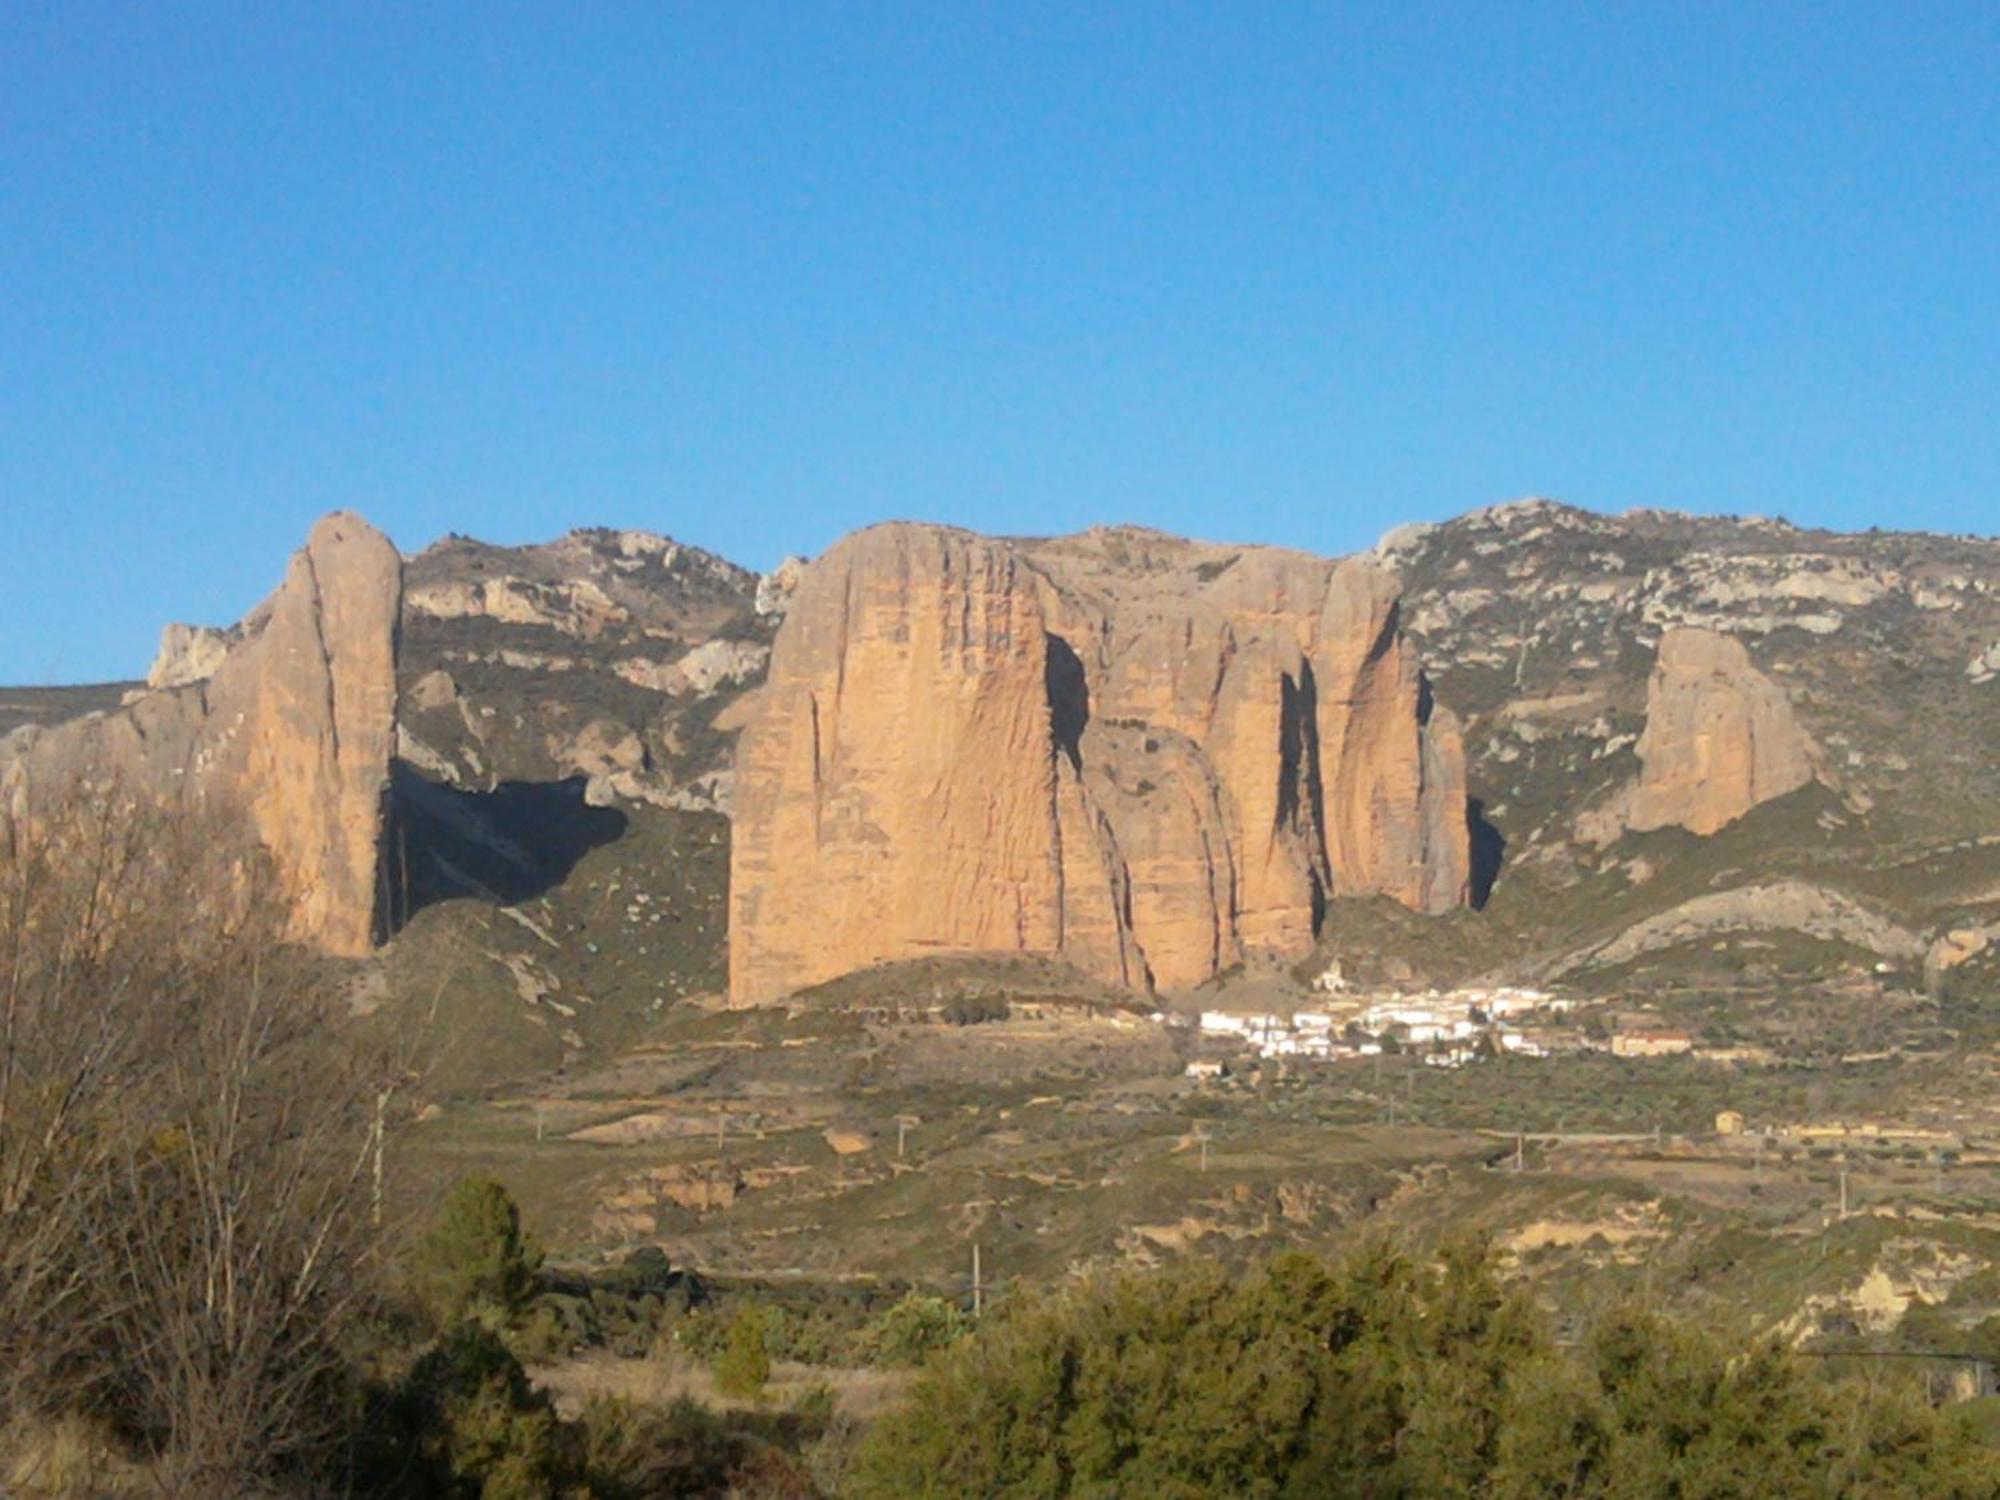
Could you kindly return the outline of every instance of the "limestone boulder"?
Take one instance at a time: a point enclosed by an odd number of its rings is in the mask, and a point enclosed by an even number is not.
[[[739,686],[761,674],[768,658],[768,647],[759,642],[717,638],[703,643],[670,662],[662,662],[640,656],[614,662],[613,670],[625,681],[649,690],[674,695],[706,696],[722,688]]]
[[[760,617],[780,617],[786,612],[808,560],[796,555],[787,555],[772,572],[758,577],[755,588],[754,603],[755,613]]]
[[[2000,922],[1953,929],[1939,933],[1925,951],[1923,967],[1927,985],[1934,993],[1943,976],[1959,966],[1981,955],[2000,941]]]
[[[164,626],[155,659],[148,671],[145,684],[152,689],[180,686],[210,678],[238,638],[237,631],[175,622]]]

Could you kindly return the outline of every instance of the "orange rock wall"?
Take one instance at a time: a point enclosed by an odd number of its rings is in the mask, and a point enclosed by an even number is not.
[[[773,651],[770,674],[739,744],[730,923],[732,997],[753,1004],[878,962],[942,953],[1031,953],[1061,958],[1114,986],[1180,988],[1202,981],[1253,951],[1304,952],[1329,895],[1383,892],[1429,912],[1464,902],[1469,855],[1462,751],[1451,715],[1435,706],[1394,621],[1395,583],[1377,569],[1259,548],[1227,553],[1140,532],[1016,544],[933,527],[888,525],[851,536],[806,570]]]
[[[276,592],[245,621],[241,634],[205,681],[143,693],[117,712],[61,725],[29,742],[8,770],[16,786],[72,780],[159,796],[183,797],[248,818],[258,839],[269,850],[301,938],[335,954],[367,953],[376,937],[381,846],[395,729],[396,663],[401,585],[400,557],[386,538],[352,513],[336,513],[319,521]]]
[[[1783,688],[1754,667],[1744,647],[1737,640],[1707,629],[1680,626],[1663,634],[1648,690],[1646,727],[1636,748],[1643,767],[1625,810],[1625,825],[1642,831],[1676,824],[1702,836],[1713,833],[1761,803],[1801,787],[1816,777],[1818,750],[1798,722]]]

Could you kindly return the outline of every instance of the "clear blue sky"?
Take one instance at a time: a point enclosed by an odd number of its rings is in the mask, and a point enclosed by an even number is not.
[[[412,551],[449,529],[512,542],[597,523],[655,528],[759,566],[890,515],[1033,533],[1119,520],[1335,552],[1366,545],[1387,526],[1538,492],[1609,510],[1639,504],[1771,514],[1824,525],[2000,530],[2000,7],[1993,4],[956,4],[89,3],[0,6],[0,682],[99,679],[142,672],[164,619],[232,620],[266,591],[318,512],[354,505]]]

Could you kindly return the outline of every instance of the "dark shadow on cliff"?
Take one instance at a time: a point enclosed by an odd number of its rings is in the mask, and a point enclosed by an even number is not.
[[[1325,821],[1317,727],[1317,685],[1310,661],[1303,661],[1297,681],[1289,673],[1281,674],[1280,759],[1277,808],[1274,826],[1280,830],[1291,829],[1303,834],[1310,860],[1311,931],[1317,933],[1322,925],[1331,881],[1324,859]]]
[[[1470,838],[1470,900],[1475,911],[1485,906],[1502,865],[1506,841],[1501,831],[1484,816],[1484,802],[1478,798],[1467,798],[1467,821]]]
[[[1083,664],[1070,644],[1060,636],[1048,634],[1045,662],[1045,685],[1054,744],[1068,758],[1074,770],[1081,770],[1081,741],[1090,716],[1088,684]]]
[[[584,776],[549,782],[504,782],[489,791],[466,790],[430,780],[402,761],[393,762],[382,899],[388,933],[393,934],[425,907],[450,898],[469,896],[505,905],[534,898],[561,884],[585,853],[620,838],[629,824],[625,813],[586,803]]]

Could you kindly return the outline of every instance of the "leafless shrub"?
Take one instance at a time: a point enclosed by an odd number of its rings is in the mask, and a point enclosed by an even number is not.
[[[335,1020],[336,997],[320,964],[280,940],[284,914],[259,854],[228,835],[231,819],[124,795],[79,789],[0,819],[0,1400],[10,1418],[91,1412],[146,1451],[176,1493],[230,1494],[261,1473],[306,1459],[337,1436],[349,1331],[373,1289],[377,1236],[370,1215],[372,1126],[386,1061],[362,1054]]]

